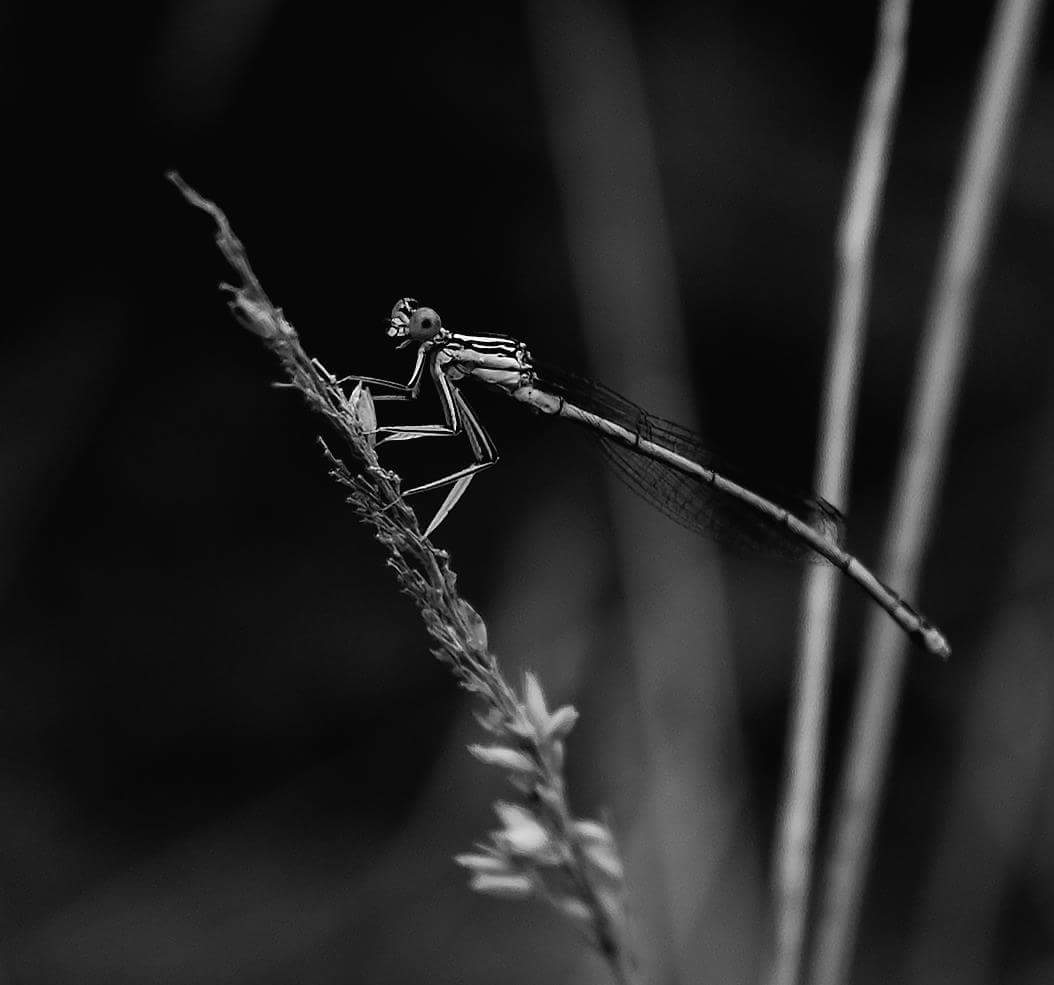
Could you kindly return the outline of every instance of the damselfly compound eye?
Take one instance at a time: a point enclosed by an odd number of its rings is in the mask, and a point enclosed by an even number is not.
[[[409,325],[409,336],[416,339],[430,339],[442,331],[442,323],[440,317],[435,310],[427,307],[419,307],[412,314]]]

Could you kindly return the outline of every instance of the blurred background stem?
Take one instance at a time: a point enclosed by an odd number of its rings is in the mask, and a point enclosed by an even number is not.
[[[943,239],[924,329],[923,345],[895,488],[895,497],[880,571],[909,597],[915,595],[930,535],[969,341],[974,302],[1001,191],[1015,121],[1036,38],[1042,0],[1001,0],[996,10],[978,86],[974,111]],[[906,652],[901,638],[872,615],[864,655],[865,664],[852,715],[850,744],[841,778],[827,876],[821,906],[813,981],[818,985],[837,985],[847,979],[890,745],[894,731]]]
[[[647,777],[637,843],[648,862],[639,861],[631,881],[638,904],[649,896],[653,980],[738,982],[753,979],[755,953],[743,944],[758,933],[755,907],[727,907],[725,899],[759,900],[758,864],[728,862],[742,847],[744,801],[735,695],[730,673],[724,590],[713,547],[634,502],[609,471],[618,576],[624,597],[622,611],[636,684]],[[696,417],[675,261],[644,80],[628,12],[619,0],[538,1],[529,6],[535,59],[564,217],[581,323],[591,360],[590,373],[656,412],[690,422]]]
[[[861,108],[836,245],[836,276],[814,488],[818,494],[847,514],[858,395],[868,319],[875,241],[905,67],[910,0],[885,0],[879,11],[874,59]],[[807,568],[803,602],[803,618],[788,735],[784,783],[778,821],[772,876],[774,952],[769,979],[772,985],[794,985],[799,979],[804,952],[813,873],[817,817],[823,769],[833,641],[841,576],[833,566],[818,564]]]

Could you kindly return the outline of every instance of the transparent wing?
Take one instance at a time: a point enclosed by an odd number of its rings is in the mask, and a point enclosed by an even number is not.
[[[710,536],[735,550],[818,561],[824,560],[785,527],[740,500],[675,467],[607,439],[599,439],[603,450],[622,482],[681,526]],[[844,519],[835,507],[818,497],[790,492],[741,472],[706,449],[698,436],[688,428],[651,414],[609,388],[550,366],[537,367],[540,385],[583,409],[616,423],[760,495],[786,509],[834,543],[841,545],[844,538]]]

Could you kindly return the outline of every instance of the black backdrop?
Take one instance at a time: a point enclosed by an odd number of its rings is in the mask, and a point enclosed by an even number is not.
[[[396,298],[414,293],[462,330],[501,330],[529,339],[534,353],[588,372],[594,359],[583,336],[531,24],[559,15],[502,4],[349,6],[228,0],[112,7],[11,4],[0,14],[7,260],[0,424],[0,980],[31,983],[603,981],[603,969],[543,910],[471,898],[449,858],[483,833],[502,783],[461,751],[476,736],[466,699],[429,655],[423,629],[329,480],[312,439],[318,426],[292,395],[268,387],[275,370],[254,340],[231,323],[214,283],[226,276],[207,223],[162,178],[171,167],[228,211],[266,287],[330,368],[401,378],[409,367],[384,339],[383,320]],[[915,980],[933,953],[950,980],[1041,982],[1054,966],[1050,679],[1052,540],[1051,246],[1054,233],[1054,60],[1048,28],[1027,97],[990,262],[920,603],[953,639],[953,664],[912,663],[863,925],[858,981]],[[715,444],[797,486],[810,481],[832,277],[833,239],[860,92],[872,54],[872,5],[634,4],[629,13],[654,139],[694,391]],[[636,714],[612,531],[616,518],[600,459],[582,440],[481,395],[477,404],[504,455],[501,467],[479,480],[440,534],[510,670],[535,665],[557,698],[576,702],[585,716],[571,748],[572,795],[585,815],[610,807],[621,831],[637,830],[649,761],[618,718]],[[987,4],[919,4],[881,238],[853,482],[851,544],[866,558],[878,553],[929,280],[990,12]],[[751,819],[752,896],[720,899],[760,934],[795,642],[798,569],[729,557],[722,561],[742,813]],[[840,749],[865,607],[853,596],[843,607],[831,737]],[[759,939],[700,923],[698,939],[737,958],[720,965],[728,980],[753,980]],[[411,474],[434,474],[452,452],[415,446],[392,458]]]

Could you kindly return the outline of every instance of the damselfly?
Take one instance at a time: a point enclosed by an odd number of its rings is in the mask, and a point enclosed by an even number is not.
[[[388,336],[399,341],[398,349],[418,342],[417,361],[407,384],[366,377],[344,377],[391,391],[374,395],[374,400],[414,400],[419,396],[427,373],[437,390],[445,423],[377,427],[381,442],[465,435],[474,460],[463,469],[405,491],[404,496],[450,486],[450,490],[425,532],[431,534],[455,506],[476,474],[498,462],[496,447],[459,390],[466,379],[484,383],[543,414],[577,422],[598,434],[610,459],[630,486],[676,521],[693,530],[713,530],[719,526],[736,531],[738,538],[785,553],[823,559],[840,569],[890,615],[911,638],[936,655],[946,658],[951,650],[943,635],[860,561],[843,549],[841,516],[835,508],[821,499],[773,494],[737,474],[706,451],[698,438],[689,430],[651,414],[610,389],[535,362],[523,342],[498,334],[465,335],[447,330],[436,311],[406,297],[394,306],[388,324]]]

